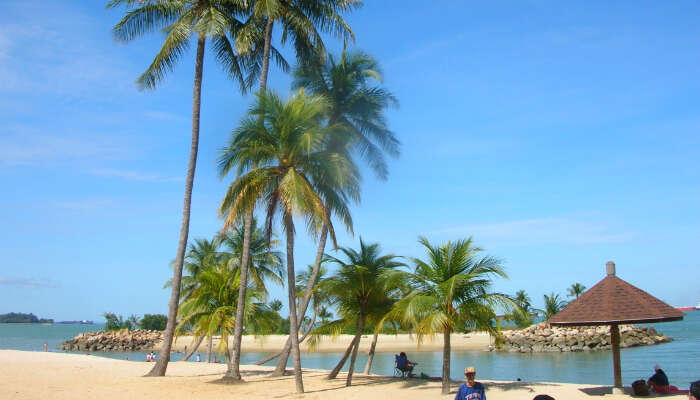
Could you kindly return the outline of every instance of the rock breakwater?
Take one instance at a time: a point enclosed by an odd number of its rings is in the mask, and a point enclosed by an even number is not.
[[[490,345],[488,350],[495,351],[520,352],[526,353],[531,352],[566,352],[589,351],[610,350],[610,326],[556,327],[552,327],[544,323],[540,323],[521,330],[504,331],[500,345]],[[659,333],[652,327],[640,327],[632,325],[620,325],[620,347],[624,348],[658,344],[673,341],[668,337]]]
[[[137,330],[129,331],[125,329],[117,331],[81,333],[73,338],[65,341],[58,347],[60,350],[71,351],[103,351],[107,352],[128,351],[136,351],[151,350],[162,340],[163,332],[151,330]]]

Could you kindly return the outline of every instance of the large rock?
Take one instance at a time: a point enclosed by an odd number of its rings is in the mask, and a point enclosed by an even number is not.
[[[500,348],[496,346],[490,346],[489,351],[528,352],[568,352],[610,350],[610,326],[588,327],[551,327],[543,323],[520,330],[503,331],[503,344]],[[669,337],[660,334],[652,328],[642,327],[631,325],[620,325],[621,337],[621,347],[630,347],[663,343],[673,341]]]
[[[119,331],[101,332],[91,332],[78,334],[73,338],[65,341],[57,348],[67,351],[136,351],[153,350],[154,346],[162,340],[162,332],[158,331],[140,330],[129,331],[124,329]]]

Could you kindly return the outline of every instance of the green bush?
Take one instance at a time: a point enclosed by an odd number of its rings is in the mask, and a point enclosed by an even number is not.
[[[161,331],[165,330],[167,322],[167,316],[160,314],[145,314],[141,320],[140,325],[141,329],[152,330],[157,330]]]

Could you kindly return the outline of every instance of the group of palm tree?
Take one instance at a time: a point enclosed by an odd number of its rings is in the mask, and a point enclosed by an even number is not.
[[[506,316],[506,319],[512,322],[519,328],[524,328],[533,324],[535,318],[539,315],[546,321],[567,306],[569,302],[556,293],[544,294],[543,299],[544,309],[538,309],[531,306],[532,300],[524,290],[518,290],[512,298],[518,307]],[[573,283],[567,290],[567,297],[576,299],[585,292],[586,287],[580,283]]]
[[[381,86],[382,74],[377,61],[362,52],[346,50],[346,43],[354,41],[354,35],[343,15],[362,5],[359,0],[110,0],[106,7],[124,7],[127,13],[113,28],[114,37],[123,43],[157,30],[165,35],[161,49],[137,82],[139,89],[155,89],[196,40],[190,156],[187,169],[180,234],[173,269],[168,317],[161,354],[148,376],[164,376],[176,333],[193,332],[198,343],[221,335],[220,349],[229,361],[224,381],[242,380],[239,368],[243,333],[268,333],[279,318],[280,303],[267,303],[266,282],[286,284],[289,315],[289,337],[278,358],[274,375],[284,375],[288,359],[292,355],[297,392],[304,392],[299,343],[309,337],[313,344],[325,335],[352,329],[356,335],[330,377],[335,377],[349,358],[348,386],[351,382],[362,332],[370,328],[375,333],[366,370],[370,370],[379,331],[388,327],[413,330],[418,336],[444,334],[443,393],[449,390],[450,333],[470,327],[494,332],[494,308],[515,306],[510,297],[489,291],[493,277],[506,277],[499,260],[481,256],[470,239],[433,246],[424,238],[419,239],[427,254],[426,260],[413,259],[410,273],[396,255],[382,255],[378,245],[361,242],[359,251],[341,247],[342,259],[325,254],[328,237],[337,251],[335,222],[339,221],[350,233],[354,232],[350,206],[360,200],[361,161],[381,179],[388,178],[387,156],[398,157],[400,143],[385,121],[385,111],[398,103],[392,94]],[[199,239],[188,246],[190,208],[198,150],[204,55],[207,47],[243,94],[253,90],[256,95],[246,115],[240,120],[218,157],[219,175],[230,182],[218,209],[223,221],[222,231],[211,240]],[[295,237],[300,220],[318,245],[313,265],[297,278],[295,267]],[[286,99],[267,89],[271,61],[285,72],[293,71],[292,94]],[[341,55],[328,54],[323,34],[344,40]],[[287,43],[292,44],[297,64],[293,69],[280,50]],[[274,230],[283,232],[285,251],[278,254]],[[334,265],[335,272],[323,280],[324,263]],[[337,318],[332,320],[327,307],[335,307]],[[265,221],[259,228],[254,215]],[[305,317],[310,306],[314,317]]]

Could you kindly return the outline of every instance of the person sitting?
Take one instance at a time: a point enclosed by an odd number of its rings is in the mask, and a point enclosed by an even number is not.
[[[649,388],[653,390],[656,394],[668,393],[671,389],[667,375],[665,373],[658,364],[654,366],[655,373],[647,380],[647,384]]]
[[[700,381],[695,381],[690,384],[689,393],[689,400],[700,400]]]
[[[407,358],[407,356],[405,352],[400,352],[400,353],[396,360],[397,366],[397,368],[409,374],[409,376],[411,375],[414,367],[418,363],[412,362]]]

